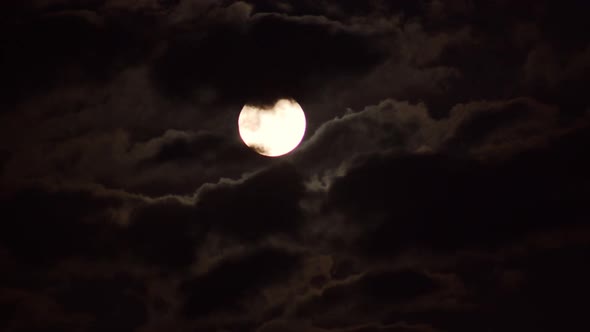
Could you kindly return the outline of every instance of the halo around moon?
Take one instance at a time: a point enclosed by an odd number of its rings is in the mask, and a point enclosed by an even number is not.
[[[305,133],[306,125],[306,119],[302,108],[295,100],[289,99],[279,99],[272,107],[264,108],[246,104],[242,109],[238,119],[239,132],[241,137],[245,144],[260,154],[265,156],[274,157],[285,155],[295,149],[300,143]]]

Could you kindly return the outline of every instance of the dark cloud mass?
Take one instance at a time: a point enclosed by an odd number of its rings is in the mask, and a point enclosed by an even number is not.
[[[2,2],[0,12],[0,330],[10,332],[68,331],[355,332],[588,331],[586,303],[589,296],[590,202],[590,107],[587,94],[590,78],[589,2],[585,1],[529,1],[243,0],[35,0]],[[247,147],[240,139],[236,121],[244,103],[269,106],[279,98],[294,98],[306,111],[307,129],[301,145],[287,156],[268,158],[257,154],[264,146]]]
[[[265,248],[241,257],[231,258],[214,267],[203,276],[198,276],[183,283],[180,288],[181,292],[187,296],[183,308],[184,314],[190,317],[206,315],[216,311],[240,311],[239,302],[258,295],[262,288],[270,285],[278,280],[283,280],[296,270],[300,258],[296,255],[270,248]]]
[[[163,93],[168,96],[190,98],[195,89],[212,89],[215,93],[215,101],[234,104],[246,102],[266,104],[271,103],[275,98],[292,97],[299,99],[315,95],[328,80],[337,79],[341,76],[355,74],[377,63],[382,56],[379,48],[372,44],[370,34],[350,28],[324,17],[301,17],[270,13],[259,13],[247,17],[243,23],[228,19],[220,22],[213,22],[207,27],[202,27],[203,21],[189,21],[178,31],[171,31],[171,39],[162,55],[154,61],[154,78]]]

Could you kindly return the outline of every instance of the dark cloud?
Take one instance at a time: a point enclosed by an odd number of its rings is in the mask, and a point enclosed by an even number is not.
[[[57,286],[58,290],[56,295],[57,301],[63,306],[65,310],[76,313],[90,313],[93,317],[88,327],[88,331],[102,331],[106,328],[118,331],[126,331],[133,330],[146,322],[147,314],[142,296],[145,291],[137,281],[123,277],[119,277],[108,280],[69,280],[67,284],[62,287]]]
[[[194,146],[191,147],[189,142],[183,138],[179,138],[162,146],[155,156],[152,159],[152,161],[158,163],[174,161],[179,161],[181,162],[187,159],[197,157],[193,151],[197,153],[201,152],[205,153],[209,150],[215,150],[216,146],[219,145],[219,138],[215,137],[205,137]]]
[[[345,326],[359,324],[359,318],[368,313],[378,316],[387,308],[416,300],[423,296],[436,292],[440,287],[439,282],[418,271],[410,270],[390,270],[380,271],[372,271],[353,281],[328,287],[322,290],[321,294],[312,297],[300,305],[297,314],[302,317],[312,319],[315,326],[326,328],[344,327]],[[346,311],[356,312],[355,316],[346,317]]]
[[[464,159],[455,159],[440,155],[373,156],[357,168],[353,168],[346,176],[336,180],[330,190],[330,205],[337,210],[342,209],[352,217],[351,222],[363,224],[368,233],[360,239],[360,245],[372,255],[391,253],[406,247],[425,245],[440,249],[455,249],[474,246],[492,246],[512,241],[533,230],[559,227],[565,224],[585,223],[581,213],[587,203],[583,198],[587,185],[579,182],[584,176],[588,161],[572,142],[588,139],[584,133],[564,137],[552,147],[523,154],[505,163],[491,165]],[[552,174],[560,174],[559,182],[552,181]]]
[[[201,217],[214,228],[238,238],[254,240],[271,234],[282,233],[295,235],[301,224],[303,216],[299,204],[305,190],[300,176],[292,165],[280,163],[275,166],[245,179],[242,183],[235,185],[221,185],[210,190],[206,189],[198,193],[198,201],[197,206]]]
[[[247,147],[236,140],[231,140],[226,137],[209,133],[203,133],[192,137],[185,137],[181,136],[163,144],[154,156],[148,159],[148,163],[162,163],[173,162],[180,163],[193,161],[197,161],[207,167],[212,166],[217,163],[233,163],[248,162],[255,159],[256,155],[251,152]]]
[[[156,61],[154,67],[154,79],[165,95],[189,97],[201,89],[213,89],[219,101],[225,103],[231,102],[239,105],[246,102],[266,104],[281,97],[292,97],[299,99],[312,94],[326,82],[327,78],[333,79],[344,74],[342,70],[346,69],[346,75],[350,75],[376,64],[382,57],[380,50],[370,43],[370,37],[347,29],[336,22],[320,17],[316,19],[306,19],[275,14],[260,14],[249,17],[243,25],[222,22],[208,27],[206,31],[199,31],[198,27],[175,32],[170,41],[167,50]]]
[[[510,308],[502,308],[496,307],[506,321],[513,321],[515,330],[533,325],[541,329],[551,330],[561,328],[573,328],[586,325],[579,305],[590,293],[590,288],[587,281],[590,273],[587,267],[579,262],[590,252],[587,245],[571,246],[554,250],[546,250],[515,263],[516,267],[521,265],[526,276],[526,280],[520,289],[516,290],[516,300],[509,305],[514,308],[522,308],[521,314],[517,316],[509,312]],[[511,298],[511,294],[503,294],[497,301],[503,303]]]
[[[379,301],[404,301],[436,290],[437,284],[430,278],[414,271],[397,271],[393,273],[386,273],[366,276],[361,279],[359,286],[365,294],[373,300]]]
[[[349,111],[345,114],[324,123],[299,149],[293,156],[293,160],[304,169],[317,176],[324,186],[339,172],[348,167],[355,158],[382,151],[416,154],[432,152],[441,152],[446,155],[470,159],[475,158],[492,159],[514,154],[520,151],[541,145],[568,130],[566,125],[560,123],[558,111],[553,107],[529,98],[519,98],[508,100],[475,102],[457,105],[451,109],[447,118],[436,119],[424,103],[415,104],[388,99],[357,112]],[[325,151],[329,151],[330,158],[325,157]],[[586,120],[579,120],[584,125]]]
[[[389,6],[383,5],[383,1],[379,0],[373,0],[360,2],[347,0],[343,1],[325,1],[319,2],[310,0],[294,1],[251,0],[246,3],[253,5],[253,12],[260,13],[276,12],[296,16],[309,15],[324,16],[335,19],[346,20],[352,15],[361,16],[368,15],[379,10],[387,10]],[[225,1],[225,3],[232,3],[232,1]]]
[[[47,331],[53,329],[57,329],[65,331],[74,331],[81,326],[81,319],[69,315],[52,299],[42,294],[37,294],[16,290],[4,290],[0,296],[0,302],[10,310],[7,319],[2,321],[2,327],[7,330],[12,331]]]
[[[35,0],[3,2],[0,12],[0,186],[0,329],[4,331],[189,331],[422,332],[487,330],[520,331],[588,330],[584,312],[587,297],[590,184],[588,175],[589,107],[586,95],[590,58],[586,1],[406,1],[128,0],[106,1]],[[246,101],[264,106],[280,97],[296,98],[306,112],[307,132],[302,144],[289,155],[275,159],[261,156],[240,141],[236,117]]]
[[[586,245],[580,246],[576,244],[564,244],[560,247],[529,252],[523,255],[509,256],[500,259],[470,258],[461,265],[453,267],[453,271],[458,272],[467,287],[469,297],[463,301],[469,305],[460,308],[440,308],[407,312],[393,311],[385,323],[402,321],[411,324],[426,324],[438,330],[468,331],[481,326],[481,321],[486,321],[490,328],[501,328],[508,331],[520,331],[531,328],[549,331],[558,328],[584,326],[583,317],[578,311],[578,304],[588,293],[588,287],[585,277],[588,273],[587,268],[579,263],[580,255],[585,255],[588,249]]]
[[[513,154],[523,150],[538,147],[548,140],[568,130],[559,123],[559,115],[555,108],[549,105],[543,104],[533,99],[522,98],[497,102],[483,102],[457,106],[452,110],[449,120],[452,124],[452,134],[448,136],[441,149],[447,153],[456,154],[462,154],[466,152],[477,154],[484,158],[501,155]]]
[[[134,330],[146,322],[147,318],[147,312],[144,301],[145,289],[141,283],[126,276],[117,276],[110,279],[79,279],[69,280],[65,283],[57,287],[56,295],[57,301],[67,312],[89,314],[91,318],[86,330],[91,331],[102,331],[107,328],[116,331],[127,331]]]
[[[142,33],[140,28],[145,24],[154,24],[149,18],[138,15],[128,16],[104,16],[92,10],[78,10],[73,7],[66,10],[55,10],[18,17],[7,20],[2,28],[2,58],[0,62],[2,67],[2,90],[0,98],[4,111],[10,111],[15,103],[39,93],[77,84],[81,81],[85,83],[104,82],[128,66],[144,60],[144,56],[151,49],[150,36]]]
[[[32,261],[39,265],[53,262],[58,259],[74,256],[89,256],[93,257],[113,254],[108,249],[103,247],[102,240],[106,241],[115,231],[118,226],[110,223],[109,208],[117,209],[123,202],[115,198],[105,197],[98,197],[87,191],[48,191],[42,188],[31,188],[2,199],[1,207],[4,212],[1,240],[3,245],[12,254],[23,259]]]
[[[433,331],[429,326],[421,325],[397,324],[395,325],[388,325],[390,326],[384,325],[382,326],[378,325],[359,327],[360,328],[347,329],[347,331],[356,332],[378,332],[382,331],[393,332],[408,332],[412,331],[416,332],[423,331]]]
[[[196,250],[208,230],[208,225],[204,224],[192,206],[171,201],[148,205],[138,210],[131,217],[130,224],[125,231],[124,240],[124,245],[129,247],[134,256],[148,263],[168,268],[181,267],[186,267],[193,263]]]
[[[494,131],[505,128],[522,118],[527,116],[529,111],[526,104],[514,103],[507,105],[506,109],[488,111],[484,110],[478,114],[476,114],[459,125],[454,135],[447,143],[450,149],[457,149],[466,150],[465,144],[471,144],[474,146],[481,146],[490,135]]]
[[[182,284],[180,290],[187,296],[183,308],[184,314],[188,317],[197,318],[219,311],[232,312],[245,310],[241,301],[249,297],[258,296],[261,289],[280,280],[288,278],[300,263],[301,258],[297,255],[280,249],[272,248],[264,248],[256,251],[222,261],[205,274],[186,281]]]
[[[567,64],[575,61],[589,43],[588,38],[577,38],[581,31],[587,30],[587,21],[578,15],[587,10],[587,4],[580,1],[573,1],[565,5],[556,3],[525,1],[515,4],[504,1],[477,4],[460,1],[440,3],[436,13],[437,20],[425,22],[428,30],[437,30],[460,26],[469,26],[474,38],[467,43],[456,44],[446,49],[436,62],[460,70],[461,76],[454,79],[451,85],[451,94],[433,101],[433,105],[447,105],[455,103],[460,100],[444,100],[458,91],[473,98],[509,98],[519,95],[530,95],[542,101],[562,106],[562,112],[579,114],[585,110],[587,104],[578,88],[584,85],[582,78],[570,79],[557,83],[562,75],[567,75]],[[551,86],[545,85],[539,78],[553,68],[556,76],[549,79],[555,83]],[[540,61],[539,48],[545,49],[544,60],[533,69],[531,62]],[[531,78],[531,74],[537,78],[523,81],[523,76]]]
[[[227,165],[223,171],[224,176],[234,178],[240,177],[246,167],[263,167],[266,159],[256,153],[249,147],[242,143],[239,137],[229,137],[211,133],[198,133],[196,134],[164,135],[159,142],[155,142],[161,138],[152,139],[153,145],[148,142],[150,153],[139,157],[133,171],[150,174],[148,181],[141,181],[133,189],[142,193],[150,195],[158,195],[171,193],[191,195],[200,185],[206,182],[216,182],[221,175],[214,166],[221,164]],[[184,181],[177,183],[170,183],[163,178],[171,168],[186,174]],[[153,173],[153,169],[159,169],[161,171]]]

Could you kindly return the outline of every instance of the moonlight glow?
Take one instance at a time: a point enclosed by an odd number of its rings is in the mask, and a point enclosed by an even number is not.
[[[306,120],[305,115],[300,105],[295,100],[279,99],[272,108],[264,109],[249,105],[245,105],[240,114],[238,121],[240,135],[244,143],[260,154],[271,157],[281,156],[290,152],[298,146],[304,136],[306,125]]]

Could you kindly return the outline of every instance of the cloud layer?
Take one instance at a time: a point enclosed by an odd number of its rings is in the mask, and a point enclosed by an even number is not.
[[[467,1],[238,1],[204,0],[156,1],[95,1],[42,0],[7,3],[1,12],[0,83],[0,198],[0,329],[8,331],[232,331],[387,332],[577,330],[587,326],[582,305],[590,294],[586,258],[590,249],[588,156],[589,108],[587,97],[590,41],[580,36],[587,30],[587,2],[561,4],[539,1],[474,3]],[[236,127],[239,110],[245,102],[266,104],[280,97],[295,97],[305,110],[309,129],[300,147],[283,159],[261,157],[241,143]]]

